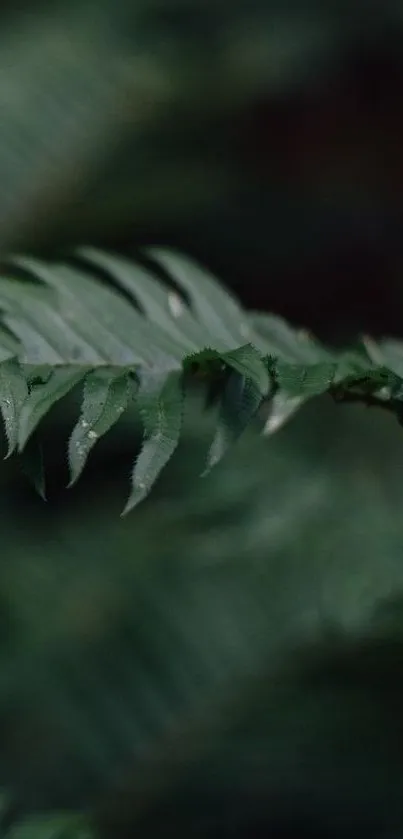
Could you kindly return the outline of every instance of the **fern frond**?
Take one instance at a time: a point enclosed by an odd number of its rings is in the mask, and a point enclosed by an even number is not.
[[[80,382],[83,386],[81,413],[69,440],[68,451],[71,485],[77,481],[96,442],[112,428],[135,398],[145,425],[144,443],[132,475],[132,491],[126,506],[126,512],[146,496],[173,453],[180,439],[183,392],[192,376],[209,388],[215,382],[219,408],[216,433],[207,456],[207,470],[217,463],[265,403],[270,413],[264,431],[271,434],[308,399],[330,391],[336,398],[347,397],[353,386],[365,402],[367,391],[383,405],[387,400],[400,418],[403,367],[393,342],[362,344],[359,351],[336,354],[302,331],[294,329],[279,317],[248,311],[209,273],[178,253],[159,249],[148,250],[150,268],[90,248],[77,251],[80,262],[50,264],[23,256],[10,261],[9,276],[0,277],[0,375],[0,405],[8,442],[7,457],[17,449],[20,454],[54,404],[68,395]],[[99,269],[111,278],[109,282],[97,276]],[[389,369],[389,380],[381,372]]]

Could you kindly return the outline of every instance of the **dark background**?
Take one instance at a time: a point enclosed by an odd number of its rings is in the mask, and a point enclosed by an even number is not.
[[[401,334],[401,302],[403,146],[403,10],[400,2],[275,2],[268,0],[142,0],[138,3],[78,0],[72,3],[31,3],[17,12],[4,6],[2,93],[3,203],[0,225],[5,247],[49,252],[89,241],[131,252],[147,243],[171,244],[199,258],[239,293],[246,305],[273,310],[326,336],[348,338],[358,331]]]

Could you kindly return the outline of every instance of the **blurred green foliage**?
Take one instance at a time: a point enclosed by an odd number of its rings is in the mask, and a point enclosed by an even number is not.
[[[347,697],[345,707],[334,694],[313,698],[312,710],[306,713],[302,688],[281,686],[281,671],[291,665],[296,648],[301,656],[328,643],[346,643],[349,649],[375,627],[375,636],[402,633],[402,611],[394,606],[403,594],[400,451],[402,430],[384,413],[335,406],[325,400],[308,407],[272,439],[262,439],[250,430],[222,465],[201,481],[193,481],[198,458],[201,466],[213,427],[210,417],[202,418],[200,401],[190,400],[185,438],[149,501],[125,521],[117,517],[124,489],[116,473],[116,457],[130,445],[133,418],[129,418],[94,461],[75,490],[45,505],[11,493],[15,474],[7,464],[2,471],[3,491],[2,636],[0,697],[2,726],[1,781],[14,792],[19,806],[32,809],[98,806],[114,837],[127,818],[137,831],[164,835],[167,801],[180,801],[171,817],[178,836],[203,827],[201,795],[219,797],[230,782],[227,769],[203,782],[203,761],[225,761],[227,725],[240,714],[246,728],[231,764],[241,783],[248,760],[264,761],[256,783],[256,805],[240,801],[251,817],[262,806],[259,790],[280,772],[282,796],[309,787],[310,807],[322,809],[316,797],[342,807],[345,772],[355,774],[358,813],[371,808],[371,796],[379,784],[373,818],[378,818],[385,793],[379,778],[395,764],[395,735],[388,734],[389,714],[380,715],[385,751],[382,764],[376,751],[369,761],[363,743],[369,732],[360,733],[349,684],[341,683]],[[267,716],[251,710],[262,695],[256,684],[268,683]],[[343,760],[331,769],[336,737],[348,738]],[[270,725],[268,746],[254,745],[253,719],[262,733]],[[377,690],[368,694],[369,714],[379,714]],[[286,777],[298,751],[304,768]],[[222,822],[211,801],[211,830]],[[360,797],[361,773],[372,792]],[[329,771],[329,790],[320,775]],[[363,710],[365,690],[358,700]]]
[[[219,206],[226,207],[254,176],[241,139],[251,106],[262,101],[284,103],[297,94],[301,100],[328,86],[331,97],[333,83],[353,55],[373,47],[399,59],[403,18],[401,4],[385,1],[368,5],[357,0],[282,4],[268,0],[206,0],[139,0],[135,5],[125,0],[77,0],[69,3],[30,3],[25,12],[10,9],[0,36],[0,64],[2,68],[0,158],[2,193],[0,231],[3,248],[45,245],[88,239],[107,240],[138,231],[140,240],[146,231],[183,226],[191,213],[200,223]],[[260,166],[269,189],[280,160],[272,157],[269,123],[269,156]]]

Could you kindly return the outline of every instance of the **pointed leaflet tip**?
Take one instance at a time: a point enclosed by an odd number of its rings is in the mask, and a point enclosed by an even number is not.
[[[132,489],[122,515],[126,515],[147,496],[155,482],[173,454],[178,444],[182,427],[184,394],[183,389],[183,376],[182,371],[173,371],[168,373],[158,374],[144,373],[140,381],[140,385],[137,397],[138,405],[144,425],[144,440],[141,450],[134,467],[132,477]]]
[[[216,433],[207,457],[206,468],[202,475],[206,475],[223,457],[229,448],[241,435],[256,414],[262,402],[263,397],[255,382],[251,379],[243,376],[233,369],[229,376],[222,396]]]
[[[44,464],[42,447],[35,436],[31,437],[20,456],[20,460],[24,473],[35,490],[44,501],[47,501],[46,492],[46,488]]]
[[[84,468],[91,450],[99,439],[107,433],[123,414],[133,393],[134,384],[127,373],[117,373],[115,369],[107,368],[96,370],[87,374],[85,382],[81,415],[71,435],[68,446],[68,458],[70,473],[69,487],[76,483]]]

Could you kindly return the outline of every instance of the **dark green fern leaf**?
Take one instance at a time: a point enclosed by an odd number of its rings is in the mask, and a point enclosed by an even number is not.
[[[134,395],[134,383],[129,374],[106,368],[100,368],[92,372],[88,373],[85,379],[81,416],[75,427],[69,440],[68,451],[69,464],[71,477],[70,485],[74,484],[78,479],[84,468],[89,454],[99,438],[105,435],[121,417],[128,405],[129,401]]]
[[[214,439],[207,457],[207,472],[219,462],[229,448],[244,431],[258,411],[263,399],[262,393],[254,380],[232,370],[227,379],[221,399],[217,428]]]
[[[183,386],[181,373],[171,372],[171,373],[140,378],[140,384],[137,394],[137,402],[144,425],[145,436],[143,446],[135,465],[132,476],[132,489],[124,511],[124,515],[131,510],[142,500],[146,497],[158,476],[173,454],[179,442],[182,424],[183,408]]]
[[[82,473],[94,443],[108,433],[125,412],[133,394],[145,424],[145,439],[133,471],[131,495],[125,508],[126,512],[145,497],[176,449],[181,434],[182,388],[197,381],[209,400],[221,404],[214,441],[208,456],[208,469],[242,433],[264,402],[266,413],[265,432],[272,435],[303,403],[328,391],[338,401],[359,400],[388,407],[401,421],[403,389],[398,361],[399,344],[364,341],[355,349],[340,353],[331,352],[303,331],[293,328],[276,316],[248,311],[206,271],[176,252],[156,249],[149,252],[150,267],[146,269],[114,255],[87,248],[78,251],[81,263],[48,263],[24,256],[10,261],[9,276],[0,276],[0,357],[0,402],[10,454],[17,448],[20,454],[53,406],[65,398],[85,378],[80,414],[69,439],[70,484],[74,484]],[[114,284],[95,276],[98,268],[110,276]],[[142,383],[136,396],[131,387],[137,377]],[[24,279],[13,275],[16,266],[24,271]],[[168,277],[164,281],[155,265]]]

